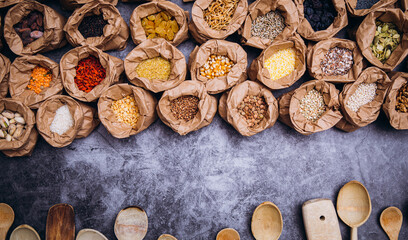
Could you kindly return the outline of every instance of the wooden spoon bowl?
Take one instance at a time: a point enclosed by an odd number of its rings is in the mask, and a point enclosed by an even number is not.
[[[147,232],[148,226],[148,219],[147,215],[145,211],[139,207],[135,206],[130,206],[120,211],[117,216],[115,223],[114,230],[116,236],[118,240],[142,240],[145,236]]]
[[[7,204],[3,203],[0,203],[0,240],[5,240],[8,232],[14,221],[15,216],[14,213],[13,209]]]
[[[75,240],[75,223],[74,210],[72,206],[68,204],[56,204],[50,208],[48,213],[46,225],[46,240]]]
[[[108,240],[103,234],[98,231],[97,231],[93,229],[82,229],[82,230],[78,232],[76,239],[77,240]]]
[[[399,233],[402,225],[403,220],[403,216],[401,211],[398,208],[394,207],[389,207],[382,212],[380,218],[380,223],[383,229],[386,233],[390,240],[398,240]]]
[[[230,228],[227,228],[223,229],[217,234],[216,239],[217,240],[240,240],[240,236],[238,232],[234,229]]]
[[[19,226],[11,233],[10,240],[41,240],[40,236],[39,235],[36,231],[35,229],[28,225],[24,224]]]
[[[160,240],[177,240],[174,236],[167,234],[163,234],[157,239]]]
[[[283,226],[283,222],[281,213],[279,209],[276,205],[271,202],[264,202],[257,207],[254,212],[252,218],[251,227],[252,233],[255,239],[260,240],[278,240],[282,232]]]

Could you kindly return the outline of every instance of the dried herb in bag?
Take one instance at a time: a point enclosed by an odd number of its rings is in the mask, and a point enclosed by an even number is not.
[[[392,127],[398,130],[403,130],[408,129],[408,114],[406,110],[408,109],[408,103],[407,99],[408,93],[407,89],[408,79],[408,74],[403,72],[397,72],[391,76],[392,83],[388,90],[383,106],[383,110],[389,120]]]
[[[364,16],[372,12],[382,8],[391,7],[398,0],[345,0],[345,2],[348,12],[353,16]]]
[[[4,55],[0,54],[0,99],[3,98],[5,98],[8,92],[8,83],[9,79],[10,65],[11,65],[10,60],[6,57]]]
[[[61,5],[63,9],[68,10],[75,10],[73,9],[79,8],[83,5],[90,3],[92,1],[86,0],[59,0]],[[118,1],[119,0],[103,0],[106,2],[115,6],[117,5]]]

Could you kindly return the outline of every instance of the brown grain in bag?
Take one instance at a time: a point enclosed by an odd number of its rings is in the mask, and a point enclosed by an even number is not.
[[[331,38],[335,35],[342,29],[348,25],[347,11],[344,0],[327,0],[332,1],[335,8],[338,13],[333,22],[327,29],[320,31],[315,32],[310,24],[304,15],[304,8],[303,4],[304,0],[295,0],[295,3],[297,6],[299,18],[299,25],[297,31],[300,35],[306,39],[314,41],[319,41]]]
[[[102,94],[98,102],[98,109],[99,117],[102,123],[111,135],[117,138],[126,138],[139,133],[149,127],[157,118],[156,110],[157,100],[151,93],[141,88],[126,84],[119,84],[112,86]],[[116,118],[115,114],[111,108],[113,101],[119,100],[127,96],[131,96],[134,97],[140,115],[135,128],[126,123],[120,122]]]
[[[172,89],[165,91],[160,100],[157,106],[157,111],[158,115],[164,124],[165,124],[181,135],[185,135],[189,133],[200,129],[210,124],[217,111],[217,102],[216,98],[208,94],[203,83],[196,81],[190,81],[190,80],[182,83],[178,86]],[[170,108],[171,101],[182,96],[194,96],[199,98],[198,109],[197,113],[192,120],[186,122],[186,121],[181,119],[177,119],[172,112]]]
[[[33,152],[37,142],[38,138],[38,132],[35,127],[33,127],[29,136],[29,138],[27,142],[21,147],[15,150],[3,150],[2,153],[9,157],[14,157],[31,156]]]
[[[76,139],[84,138],[86,137],[99,125],[100,121],[98,117],[98,113],[97,109],[86,104],[81,102],[78,102],[82,109],[83,113],[83,123],[81,127],[76,136]]]
[[[356,38],[358,45],[362,52],[365,58],[372,64],[378,67],[387,72],[392,70],[403,61],[403,60],[408,54],[408,19],[406,15],[399,9],[381,9],[374,12],[369,13],[360,25],[358,29],[356,34]],[[373,41],[377,27],[375,21],[379,20],[383,22],[391,22],[395,24],[401,33],[402,35],[401,41],[397,48],[393,51],[388,59],[383,63],[374,55],[370,46]]]
[[[189,30],[191,34],[197,42],[201,44],[208,40],[213,39],[218,39],[222,40],[226,38],[233,33],[239,29],[245,20],[246,16],[248,12],[248,4],[246,0],[239,0],[238,4],[235,11],[229,24],[225,29],[219,30],[212,29],[204,19],[204,11],[211,4],[213,0],[196,0],[192,8],[192,19],[189,24]]]
[[[95,47],[82,46],[73,49],[69,51],[61,58],[60,65],[60,69],[62,78],[62,82],[67,93],[73,97],[81,101],[88,102],[96,101],[102,93],[108,89],[112,85],[118,82],[121,75],[124,69],[123,62],[121,59],[115,57],[103,52]],[[76,67],[79,61],[88,57],[92,55],[99,59],[100,63],[106,71],[106,78],[89,92],[87,93],[79,89],[74,80],[76,73]]]
[[[169,1],[154,1],[148,3],[142,4],[135,8],[130,18],[130,30],[132,39],[135,44],[139,44],[147,39],[145,31],[142,26],[141,19],[150,15],[165,11],[174,17],[179,26],[178,32],[174,35],[174,39],[168,42],[176,46],[188,39],[188,28],[189,12],[185,11],[180,7],[176,4]]]
[[[9,79],[10,65],[11,65],[10,60],[6,57],[4,55],[0,54],[0,99],[3,98],[5,98],[8,92],[8,83]]]
[[[42,55],[37,54],[32,56],[24,56],[16,58],[12,64],[11,63],[10,72],[9,89],[11,97],[20,101],[32,109],[37,109],[41,103],[48,98],[54,95],[61,94],[63,89],[63,86],[61,80],[59,65],[52,60]],[[38,94],[31,90],[26,87],[30,83],[31,75],[33,70],[36,66],[40,66],[49,69],[52,74],[52,80],[49,87],[46,87]]]
[[[122,50],[126,47],[129,36],[129,29],[126,23],[120,14],[119,10],[114,6],[112,4],[99,2],[91,2],[75,10],[73,14],[68,19],[64,27],[64,29],[68,42],[74,47],[83,45],[93,46],[102,50],[102,51],[113,50]],[[84,17],[95,15],[99,15],[102,14],[104,19],[108,22],[103,31],[103,35],[96,37],[92,37],[84,38],[80,31],[78,29]]]
[[[401,112],[396,110],[397,98],[398,92],[401,87],[408,83],[408,73],[400,72],[394,74],[391,78],[392,83],[388,90],[383,106],[383,110],[389,120],[392,127],[398,130],[404,130],[408,129],[408,113]]]
[[[345,3],[348,11],[351,15],[356,17],[360,16],[364,16],[380,8],[393,7],[391,6],[399,0],[380,0],[374,4],[371,8],[367,9],[356,9],[356,7],[358,0],[345,0]],[[403,3],[404,0],[402,0]]]
[[[344,39],[334,38],[329,39],[321,41],[312,46],[309,47],[307,53],[307,66],[309,74],[314,78],[320,80],[322,79],[329,82],[336,83],[345,83],[352,82],[356,81],[364,66],[363,61],[363,56],[356,43],[350,40]],[[322,60],[324,60],[327,52],[334,47],[346,48],[352,51],[353,57],[353,65],[346,75],[328,75],[322,70],[321,65]]]
[[[59,0],[61,5],[63,9],[68,10],[73,10],[77,8],[79,8],[83,5],[84,5],[93,1],[94,0]],[[116,6],[118,2],[118,0],[102,0],[113,5]]]
[[[242,37],[241,42],[246,45],[262,49],[264,49],[268,46],[274,41],[258,37],[253,37],[251,33],[252,22],[258,17],[266,14],[271,11],[277,11],[281,13],[285,20],[286,27],[284,29],[274,40],[284,40],[295,33],[299,24],[299,18],[297,9],[295,5],[292,0],[281,0],[273,1],[263,0],[259,0],[252,3],[249,7],[249,14],[247,15],[244,23],[239,30],[239,33]]]
[[[225,94],[221,97],[219,105],[219,110],[220,114],[224,120],[231,124],[241,135],[246,136],[251,136],[271,127],[274,125],[279,115],[278,110],[278,102],[273,95],[270,90],[258,83],[253,81],[246,81],[237,85],[231,89],[228,94]],[[246,96],[256,96],[263,97],[267,105],[266,113],[263,119],[256,125],[252,127],[249,126],[245,118],[239,113],[238,107],[243,101]]]
[[[199,47],[197,46],[190,55],[189,62],[189,67],[192,80],[196,80],[204,83],[209,94],[216,94],[224,91],[247,79],[246,71],[247,63],[247,55],[244,49],[239,44],[222,40],[210,40]],[[218,55],[227,56],[234,64],[229,73],[225,76],[215,77],[212,80],[200,74],[200,69],[204,66],[211,55]]]
[[[269,46],[265,49],[262,52],[257,58],[253,60],[248,70],[248,75],[250,79],[254,81],[257,80],[259,81],[272,90],[274,90],[286,88],[292,85],[301,78],[304,73],[306,69],[306,47],[301,37],[297,34],[293,35],[286,40],[275,41]],[[264,67],[264,62],[275,52],[282,49],[290,48],[291,47],[295,48],[297,57],[296,58],[296,63],[295,68],[292,73],[284,77],[271,81],[270,73],[268,69]]]
[[[66,21],[64,17],[50,7],[32,0],[28,0],[23,2],[22,2],[9,9],[5,17],[4,33],[4,37],[8,45],[13,52],[18,55],[30,55],[42,52],[45,52],[59,48],[67,44],[64,36],[63,27]],[[42,13],[44,17],[44,35],[31,43],[24,46],[22,40],[15,30],[13,26],[21,21],[26,15],[35,10],[36,10]]]

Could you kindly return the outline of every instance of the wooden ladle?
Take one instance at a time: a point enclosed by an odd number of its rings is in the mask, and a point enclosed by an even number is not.
[[[227,228],[223,229],[217,234],[216,239],[217,240],[240,240],[240,236],[238,232],[235,229],[231,228]]]
[[[14,221],[15,216],[14,213],[13,209],[7,204],[3,203],[0,203],[0,240],[5,240],[8,232]]]
[[[136,206],[130,206],[120,211],[117,216],[114,227],[114,231],[116,236],[118,240],[142,240],[145,236],[147,232],[148,226],[148,220],[146,212],[142,209]]]
[[[173,236],[168,234],[163,234],[157,239],[160,240],[176,240],[178,239]]]
[[[93,229],[82,229],[82,230],[78,232],[76,239],[77,240],[108,240],[103,234],[98,231],[97,231]]]
[[[75,225],[74,210],[72,206],[68,204],[56,204],[49,209],[47,218],[46,227],[46,240],[75,240]]]
[[[279,209],[276,205],[271,202],[264,202],[257,207],[254,212],[252,218],[251,227],[252,233],[255,239],[260,240],[278,240],[282,232],[283,226],[283,222],[281,213]]]
[[[351,240],[357,240],[358,238],[357,228],[359,227],[367,221],[371,213],[372,207],[370,198],[369,194],[367,190],[360,182],[353,180],[343,186],[340,190],[337,200],[337,211],[340,218],[343,222],[351,228]]]
[[[398,240],[399,233],[402,225],[403,220],[403,216],[401,212],[398,208],[394,207],[389,207],[382,212],[380,218],[380,223],[383,229],[388,236],[390,240]]]
[[[10,240],[41,240],[40,236],[38,234],[35,229],[28,225],[24,224],[19,226],[11,233]]]

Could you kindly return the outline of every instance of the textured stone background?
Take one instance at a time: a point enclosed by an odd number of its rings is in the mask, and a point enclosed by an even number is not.
[[[146,210],[149,218],[149,230],[145,239],[152,240],[164,233],[172,234],[179,239],[214,239],[218,231],[228,226],[238,230],[242,239],[253,239],[250,228],[252,212],[262,201],[272,201],[279,207],[283,215],[284,225],[281,239],[306,239],[301,214],[301,203],[314,198],[329,198],[335,202],[338,192],[342,185],[353,179],[361,181],[367,188],[371,196],[373,208],[371,217],[359,230],[359,239],[370,240],[388,239],[379,224],[379,216],[382,210],[391,205],[398,207],[408,216],[407,140],[408,132],[392,130],[383,113],[376,122],[364,128],[349,134],[333,129],[310,136],[304,136],[278,122],[274,127],[252,137],[242,137],[217,115],[209,126],[186,136],[180,136],[159,121],[143,132],[128,139],[118,140],[109,135],[105,128],[101,125],[86,139],[75,140],[70,146],[57,150],[40,139],[32,157],[10,159],[1,154],[0,177],[0,202],[6,202],[14,208],[16,218],[12,228],[24,223],[32,225],[44,240],[46,219],[48,208],[57,203],[69,203],[74,207],[76,216],[76,229],[93,228],[100,231],[110,239],[114,239],[113,225],[117,213],[126,206],[137,205]],[[117,6],[127,23],[136,4],[120,4]],[[58,61],[71,47],[67,46],[61,49],[44,54]],[[195,45],[191,40],[179,46],[187,58]],[[135,45],[130,41],[125,51],[109,53],[123,59]],[[408,239],[408,225],[405,217],[399,239]],[[257,49],[247,48],[249,62],[261,52]],[[349,229],[339,219],[344,239],[349,239]],[[51,6],[68,18],[71,13],[62,11],[56,3],[50,2]],[[192,4],[175,1],[185,9],[191,11]],[[305,76],[292,89],[311,77]],[[2,53],[15,58],[6,48]],[[274,92],[277,97],[287,90]],[[231,38],[236,41],[236,35]]]

